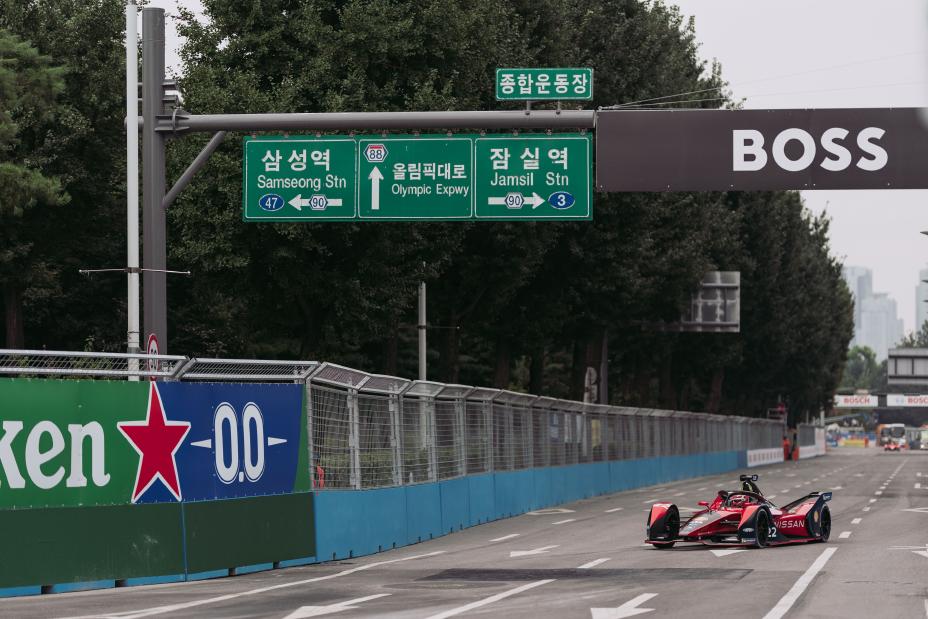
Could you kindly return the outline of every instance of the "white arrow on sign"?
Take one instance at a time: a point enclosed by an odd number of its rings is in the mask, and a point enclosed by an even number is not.
[[[380,181],[384,178],[378,167],[374,166],[368,177],[371,181],[372,198],[371,199],[371,209],[375,211],[379,210],[380,190]]]
[[[283,619],[301,619],[320,616],[358,608],[356,604],[391,595],[388,593],[384,593],[358,598],[324,606],[303,606],[297,609]]]
[[[537,555],[548,552],[550,550],[559,547],[558,545],[550,545],[531,550],[518,550],[510,552],[510,558],[525,556],[530,556]]]
[[[638,605],[646,602],[658,595],[653,593],[646,593],[638,596],[616,608],[591,608],[592,619],[620,619],[653,611],[656,609],[648,608],[637,608]]]
[[[299,211],[305,206],[310,206],[312,199],[303,199],[299,193],[288,203]],[[342,198],[326,198],[326,206],[342,206]]]
[[[546,201],[541,196],[533,192],[532,196],[524,195],[522,197],[525,204],[530,204],[534,210],[535,209]],[[488,197],[488,205],[506,205],[506,197]]]

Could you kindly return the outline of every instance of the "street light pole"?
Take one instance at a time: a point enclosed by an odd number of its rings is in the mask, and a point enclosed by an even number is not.
[[[139,280],[139,221],[138,198],[138,128],[127,122],[126,126],[127,170],[126,184],[127,195],[127,353],[136,354],[140,351]],[[126,7],[126,117],[130,119],[138,116],[137,8],[134,0],[128,0]],[[139,359],[129,359],[129,373],[138,371]],[[138,375],[130,376],[130,380],[138,380]]]

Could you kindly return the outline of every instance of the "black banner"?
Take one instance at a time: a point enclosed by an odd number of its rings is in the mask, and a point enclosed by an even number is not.
[[[605,110],[598,113],[596,127],[597,190],[604,191],[698,191],[814,189],[928,189],[928,131],[928,114],[917,108],[881,109],[859,109],[779,110]]]

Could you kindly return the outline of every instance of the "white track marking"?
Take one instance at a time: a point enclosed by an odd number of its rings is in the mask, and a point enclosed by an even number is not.
[[[451,609],[428,617],[427,619],[444,619],[454,616],[482,607],[523,592],[556,581],[553,579],[548,579],[531,582],[520,586],[466,605]]]
[[[685,492],[678,492],[680,493],[676,493],[672,496],[678,497],[683,496],[687,493]]]
[[[704,491],[708,488],[706,487],[702,487],[700,488],[699,488],[695,491],[700,492]]]
[[[883,491],[881,490],[879,490],[874,493],[876,495],[882,495],[883,493]]]
[[[857,517],[859,518],[854,518],[851,522],[852,525],[855,525],[860,523],[862,519],[863,518]]]
[[[557,525],[564,524],[568,523],[573,522],[577,519],[564,519],[566,520],[562,520],[551,523],[553,525]]]
[[[610,560],[610,558],[601,558],[589,562],[582,565],[577,568],[579,569],[589,569],[606,562]]]
[[[377,562],[360,566],[332,574],[306,579],[273,585],[236,593],[229,594],[182,603],[149,608],[118,615],[121,619],[133,619],[194,608],[247,596],[256,595],[268,592],[332,579],[366,570],[384,565],[430,557],[445,553],[443,551],[435,551],[429,553],[396,559]],[[69,619],[87,619],[101,616],[101,614],[80,617],[73,617]],[[106,612],[102,616],[108,616]]]
[[[839,539],[846,539],[850,537],[852,532],[850,531],[844,531],[839,535]]]
[[[783,493],[789,492],[789,489],[784,489],[779,492]]]
[[[518,533],[514,533],[497,538],[491,539],[490,542],[498,542],[503,541],[517,537],[522,535]]]
[[[823,552],[813,563],[809,568],[796,582],[793,586],[765,616],[763,619],[781,619],[792,607],[813,580],[817,574],[825,565],[837,549],[835,548],[827,548]]]
[[[742,552],[746,552],[746,549],[712,549],[709,551],[717,557],[721,557]]]
[[[624,510],[623,509],[622,507],[616,507],[618,508],[614,508],[606,510],[605,509],[605,513],[612,513],[620,511]]]
[[[917,482],[914,484],[914,488],[917,489],[921,489],[921,483]]]
[[[645,504],[649,504],[654,503],[659,501],[659,499],[649,499],[642,502]]]
[[[878,501],[876,500],[878,499],[873,498],[869,499],[870,504],[871,503],[874,503]]]
[[[862,511],[867,512],[869,512],[871,508],[869,507],[871,506],[866,506],[862,508]]]

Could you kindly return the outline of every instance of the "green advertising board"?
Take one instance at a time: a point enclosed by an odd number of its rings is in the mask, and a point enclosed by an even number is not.
[[[591,100],[593,91],[593,68],[497,68],[496,73],[496,100]]]
[[[592,137],[585,133],[555,134],[519,134],[390,135],[385,137],[291,138],[253,138],[245,141],[243,202],[245,221],[341,221],[364,220],[395,221],[512,220],[575,220],[592,218]],[[330,167],[317,169],[303,163],[324,159]],[[298,163],[296,167],[289,164],[291,157]]]
[[[318,139],[307,135],[289,138],[278,137],[246,138],[244,144],[243,196],[243,217],[245,221],[258,221],[353,220],[357,215],[356,194],[356,140],[348,137]]]

